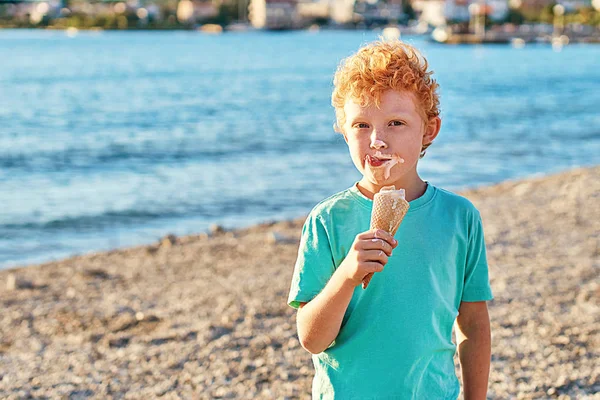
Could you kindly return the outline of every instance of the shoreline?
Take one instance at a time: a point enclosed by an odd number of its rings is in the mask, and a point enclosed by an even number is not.
[[[4,310],[0,318],[0,356],[7,372],[0,372],[0,398],[36,396],[90,398],[150,398],[163,395],[167,398],[309,398],[313,369],[309,354],[301,348],[296,337],[295,312],[285,304],[304,217],[291,220],[265,223],[245,228],[178,237],[168,236],[152,244],[75,256],[67,259],[0,270],[0,300]],[[600,370],[593,364],[600,356],[600,233],[595,225],[600,218],[600,165],[539,177],[509,181],[459,192],[474,203],[483,217],[494,300],[489,303],[493,337],[492,366],[488,396],[494,399],[560,397],[600,399]]]
[[[71,259],[84,259],[89,257],[118,252],[126,252],[135,250],[160,247],[162,242],[169,241],[180,241],[187,242],[191,240],[208,238],[215,233],[232,232],[230,233],[242,232],[255,227],[261,227],[270,226],[279,223],[300,223],[301,228],[307,214],[283,219],[272,218],[268,218],[264,220],[235,227],[229,227],[218,224],[213,224],[204,231],[197,232],[183,235],[179,235],[172,233],[167,233],[163,236],[158,238],[154,241],[136,244],[113,247],[95,249],[44,260],[27,262],[26,260],[13,262],[8,261],[5,267],[0,264],[0,274],[9,271],[15,272],[21,269],[41,267],[48,265],[53,265],[67,261]],[[579,170],[586,170],[600,167],[600,166],[582,166],[560,171],[533,175],[525,177],[510,178],[496,183],[485,183],[478,185],[465,187],[457,189],[449,189],[451,192],[463,195],[471,193],[475,193],[483,189],[494,187],[500,185],[530,181],[534,182],[550,177]],[[442,188],[447,189],[445,186],[439,186]],[[0,281],[0,290],[2,285]]]

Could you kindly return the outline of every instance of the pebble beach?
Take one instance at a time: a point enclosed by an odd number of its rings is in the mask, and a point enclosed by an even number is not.
[[[78,256],[59,261],[0,271],[0,399],[154,399],[309,399],[313,369],[310,355],[298,345],[294,310],[285,305],[304,217],[295,220],[271,222],[231,231],[214,226],[210,233],[181,237],[171,235],[149,245]],[[489,303],[493,345],[488,399],[600,399],[600,208],[600,166],[494,185],[461,192],[480,210],[483,219],[494,300]]]

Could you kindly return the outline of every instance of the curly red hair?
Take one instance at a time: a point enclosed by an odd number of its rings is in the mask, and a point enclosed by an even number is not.
[[[425,122],[440,115],[439,105],[438,84],[432,77],[433,71],[428,71],[428,62],[415,47],[398,40],[393,41],[377,41],[366,45],[359,49],[357,53],[343,60],[340,64],[334,76],[334,89],[332,95],[332,103],[336,113],[336,131],[341,132],[345,122],[344,104],[348,98],[352,98],[362,106],[368,106],[372,100],[379,107],[380,97],[383,92],[390,89],[401,91],[408,91],[413,93],[418,102],[418,108]],[[423,145],[421,158],[424,154],[429,144]]]

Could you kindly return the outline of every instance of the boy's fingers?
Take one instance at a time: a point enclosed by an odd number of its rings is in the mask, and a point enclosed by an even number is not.
[[[369,273],[379,272],[383,271],[384,267],[384,265],[378,262],[367,262],[369,263],[365,263],[366,268]]]
[[[362,284],[362,288],[365,289],[368,287],[369,283],[371,280],[373,276],[373,273],[370,273],[363,279]]]
[[[391,234],[381,229],[378,229],[374,231],[374,237],[377,238],[385,240],[387,242],[394,248],[397,246],[397,242]]]
[[[360,240],[364,240],[371,239],[375,238],[374,233],[375,232],[371,230],[360,233],[356,237],[356,239]]]
[[[398,243],[389,233],[380,229],[375,230],[371,230],[361,233],[356,236],[356,243],[367,240],[380,239],[388,243],[392,248],[392,249],[396,247]]]
[[[360,252],[358,258],[359,261],[366,262],[370,262],[374,261],[379,263],[386,264],[388,260],[388,257],[383,250],[365,250],[367,251]]]
[[[393,248],[389,243],[382,239],[373,238],[366,242],[364,248],[367,250],[383,250],[388,256],[392,256],[391,255]]]

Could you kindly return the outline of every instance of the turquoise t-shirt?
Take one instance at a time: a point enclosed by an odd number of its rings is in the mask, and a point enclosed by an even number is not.
[[[326,351],[313,356],[314,370],[313,399],[456,399],[459,393],[459,383],[455,373],[453,358],[456,347],[451,338],[453,325],[461,302],[487,301],[493,298],[489,282],[483,231],[479,212],[468,199],[428,184],[425,194],[410,203],[410,208],[395,236],[399,243],[382,272],[375,273],[367,289],[357,286],[343,319],[339,335]],[[372,201],[361,194],[356,185],[321,202],[312,210],[304,225],[288,301],[291,307],[298,308],[301,302],[309,302],[321,291],[347,254],[357,234],[369,230]]]

